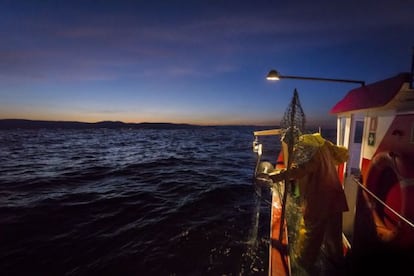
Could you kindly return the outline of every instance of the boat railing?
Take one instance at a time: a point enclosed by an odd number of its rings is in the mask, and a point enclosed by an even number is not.
[[[280,135],[282,133],[281,129],[270,129],[268,130],[254,131],[254,135],[255,137],[260,136],[267,136]]]
[[[395,215],[402,221],[408,225],[412,228],[414,228],[414,223],[412,222],[396,211],[377,196],[359,181],[356,176],[353,176],[353,181],[361,188],[371,197],[381,204],[383,206],[390,211]]]

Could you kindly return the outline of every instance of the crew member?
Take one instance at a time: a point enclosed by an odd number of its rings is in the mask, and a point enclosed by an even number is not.
[[[292,167],[288,170],[284,170],[277,173],[270,173],[270,178],[275,182],[296,179],[298,183],[303,206],[303,215],[305,230],[303,241],[300,247],[297,260],[298,264],[311,274],[314,274],[315,262],[323,244],[325,254],[335,263],[343,264],[342,231],[342,212],[347,211],[348,209],[346,200],[342,185],[338,177],[336,166],[347,161],[348,157],[348,152],[346,148],[335,145],[329,141],[324,139],[319,133],[314,134],[305,134],[293,139],[293,160]],[[288,143],[290,142],[286,139],[281,139]]]

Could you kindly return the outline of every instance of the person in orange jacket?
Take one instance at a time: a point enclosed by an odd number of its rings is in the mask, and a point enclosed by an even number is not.
[[[295,179],[298,183],[303,206],[303,216],[305,231],[297,262],[308,272],[315,268],[315,262],[321,249],[322,244],[327,255],[334,263],[343,264],[342,234],[342,212],[347,211],[348,209],[344,191],[341,183],[339,179],[336,166],[347,161],[348,157],[348,151],[345,147],[337,146],[322,137],[319,133],[301,135],[294,140],[292,167],[288,170],[276,171],[269,174],[270,178],[275,182]]]

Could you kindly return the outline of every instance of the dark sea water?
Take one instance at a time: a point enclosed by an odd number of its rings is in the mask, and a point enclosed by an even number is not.
[[[198,128],[154,130],[149,129],[33,130],[0,130],[0,275],[267,275],[270,207],[262,200],[258,200],[252,184],[252,178],[257,156],[252,152],[253,128],[245,127],[196,127]],[[274,149],[266,151],[270,159],[278,155],[278,138],[273,137],[266,140]]]

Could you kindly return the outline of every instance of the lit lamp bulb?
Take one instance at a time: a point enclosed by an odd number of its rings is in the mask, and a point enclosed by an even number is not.
[[[271,80],[273,81],[278,80],[280,79],[280,75],[279,74],[276,70],[271,70],[268,74],[266,78],[267,80]]]

